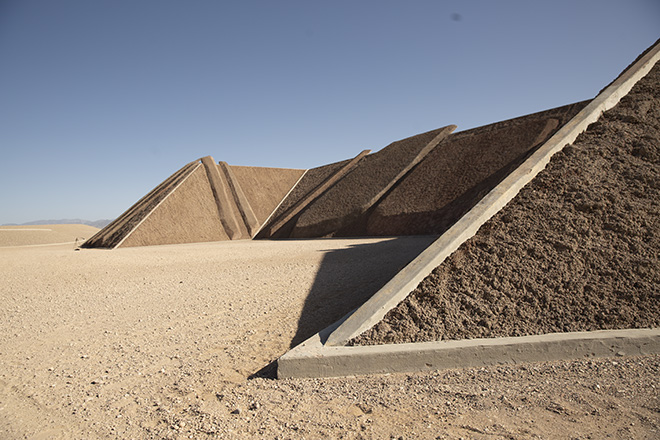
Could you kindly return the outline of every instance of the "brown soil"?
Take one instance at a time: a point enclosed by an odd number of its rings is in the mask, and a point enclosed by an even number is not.
[[[230,166],[255,215],[260,225],[267,220],[269,216],[300,178],[303,174],[305,170],[258,167],[235,166]]]
[[[381,322],[355,340],[354,344],[375,344],[483,337],[509,336],[602,329],[660,327],[660,222],[660,66],[656,66],[619,104],[606,113],[570,146],[554,156],[549,165],[518,196],[434,271],[396,308],[389,312]]]
[[[120,216],[88,240],[83,246],[87,248],[113,248],[143,220],[148,216],[151,212],[175,187],[195,170],[198,166],[198,161],[187,164],[169,177],[132,206]]]
[[[153,245],[217,241],[229,239],[220,221],[218,210],[204,166],[200,166],[160,203],[141,224],[132,231],[122,243],[120,247],[147,246]]]
[[[271,226],[290,209],[297,203],[302,200],[317,187],[351,161],[349,160],[342,161],[311,169],[308,170],[275,211],[256,238],[284,238],[288,237],[297,217],[293,219],[270,236],[266,232],[270,226]]]
[[[0,226],[0,247],[29,246],[35,246],[49,244],[70,243],[79,245],[99,231],[97,227],[79,224],[57,224],[53,225],[8,226]]]

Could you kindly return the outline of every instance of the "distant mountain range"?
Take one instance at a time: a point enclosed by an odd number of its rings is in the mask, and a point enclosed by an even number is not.
[[[37,225],[60,224],[82,224],[91,226],[96,227],[101,229],[102,228],[109,224],[112,220],[105,219],[101,220],[91,221],[79,219],[61,219],[57,220],[40,220],[19,224],[5,224],[1,226],[22,226]]]

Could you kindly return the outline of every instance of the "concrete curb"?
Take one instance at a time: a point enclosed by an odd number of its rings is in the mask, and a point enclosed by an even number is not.
[[[197,169],[203,165],[200,163],[196,163],[190,170],[188,174],[187,174],[169,190],[167,194],[124,236],[117,244],[114,248],[119,248],[149,217],[171,196],[180,186],[184,184],[189,177],[192,176]]]
[[[226,186],[215,163],[214,159],[210,156],[206,156],[201,159],[202,165],[204,165],[216,204],[218,209],[219,217],[228,237],[232,240],[241,238],[241,232],[237,221],[230,207],[230,200],[228,195]]]
[[[164,193],[166,198],[184,181],[197,169],[200,161],[194,161],[185,165],[174,173],[135,203],[126,211],[87,240],[81,247],[88,248],[102,247],[114,249],[120,246],[123,242],[136,228],[140,224],[144,221],[144,218],[135,225],[115,244],[111,243],[113,236],[123,229],[135,216],[148,209],[146,216],[149,216],[154,209],[159,206],[162,200],[149,209],[149,205],[156,199]],[[106,247],[105,244],[111,244]]]
[[[603,112],[617,104],[622,97],[626,95],[637,81],[647,74],[660,57],[660,44],[658,44],[607,87],[582,110],[559,130],[522,164],[481,200],[466,214],[362,306],[344,321],[328,338],[326,344],[332,346],[341,346],[382,320],[387,312],[398,305],[434,268],[438,266],[465,241],[475,235],[479,228],[517,195],[521,188],[531,181],[540,171],[544,169],[552,156],[566,145],[572,143],[589,125],[597,120]]]
[[[587,332],[559,333],[529,336],[383,345],[331,347],[321,345],[322,335],[318,334],[291,350],[278,360],[278,378],[335,377],[362,374],[379,374],[401,372],[415,372],[454,368],[466,368],[519,363],[623,355],[640,355],[660,353],[660,329],[633,329],[629,330],[607,330]]]

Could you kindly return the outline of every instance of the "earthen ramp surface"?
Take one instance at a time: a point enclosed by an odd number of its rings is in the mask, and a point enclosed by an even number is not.
[[[586,101],[453,134],[429,153],[427,157],[397,184],[393,189],[375,208],[368,220],[366,235],[373,236],[431,234],[441,234],[461,217],[480,199],[514,169],[537,147],[544,142],[589,102]]]
[[[367,212],[399,178],[400,174],[427,154],[429,144],[438,136],[444,137],[454,130],[455,126],[442,128],[401,140],[393,143],[378,152],[365,157],[351,171],[306,208],[299,217],[290,235],[297,238],[310,237],[364,235],[364,226],[360,224]]]
[[[554,156],[549,165],[509,204],[420,284],[409,296],[380,323],[353,342],[357,344],[412,342],[435,340],[529,335],[546,333],[631,328],[652,328],[660,326],[660,262],[658,258],[660,219],[660,67],[656,65],[617,106],[606,113],[570,146]]]

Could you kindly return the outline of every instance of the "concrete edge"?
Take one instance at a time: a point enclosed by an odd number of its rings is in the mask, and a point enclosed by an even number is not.
[[[232,195],[240,213],[249,235],[251,239],[259,228],[259,223],[249,202],[229,165],[225,161],[220,161],[218,164],[224,173],[230,188]]]
[[[197,163],[194,167],[191,168],[187,175],[180,180],[176,185],[172,187],[165,197],[161,200],[149,211],[145,217],[138,222],[117,244],[113,249],[119,248],[123,243],[126,240],[131,236],[133,232],[139,228],[143,222],[144,222],[149,218],[151,214],[157,210],[170,196],[172,194],[191,176],[192,176],[197,169],[203,165],[201,163]]]
[[[371,152],[371,150],[363,150],[345,165],[318,185],[281,215],[274,224],[268,227],[267,234],[270,237],[289,221],[304,209],[314,200],[336,183],[345,175],[355,167],[360,160]]]
[[[224,228],[226,233],[230,240],[240,239],[242,234],[239,227],[238,222],[235,217],[230,206],[230,200],[225,183],[212,156],[206,156],[201,159],[202,165],[204,165],[218,211],[219,216],[221,223]]]
[[[83,243],[82,248],[105,248],[114,249],[118,245],[110,246],[99,246],[95,245],[89,246],[87,244],[99,241],[104,242],[104,238],[110,237],[118,231],[135,215],[143,209],[145,205],[149,203],[153,198],[158,196],[162,191],[172,191],[171,185],[183,176],[183,178],[187,177],[188,173],[192,173],[196,160],[185,165],[159,184],[136,202],[111,222]]]
[[[434,268],[438,266],[465,241],[473,236],[481,226],[517,195],[519,191],[537,175],[547,164],[552,156],[566,145],[572,143],[589,125],[597,120],[603,112],[617,104],[622,97],[626,95],[637,81],[647,74],[660,57],[660,43],[652,49],[606,88],[583,109],[562,127],[522,164],[493,189],[466,214],[374,295],[362,306],[345,318],[344,322],[327,338],[326,345],[341,346],[370,328],[381,320],[390,310],[398,305]]]
[[[604,330],[585,332],[557,333],[528,336],[380,345],[331,347],[321,343],[321,338],[318,333],[278,359],[278,378],[336,377],[363,374],[378,374],[416,372],[455,368],[470,368],[496,365],[576,359],[580,358],[656,354],[660,353],[660,328],[648,329]]]
[[[253,236],[253,238],[257,236],[261,231],[268,224],[272,217],[277,211],[280,206],[297,186],[302,180],[309,170],[310,169],[306,169],[294,184],[287,192],[282,198],[277,205],[270,214],[261,225],[258,229]]]
[[[419,151],[412,159],[393,179],[379,191],[377,195],[372,198],[367,204],[361,207],[363,212],[367,212],[372,207],[383,199],[383,197],[417,165],[425,159],[428,154],[432,151],[442,142],[446,139],[456,130],[457,126],[452,124],[440,128],[440,132]]]

